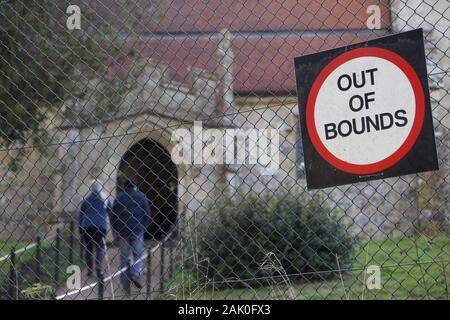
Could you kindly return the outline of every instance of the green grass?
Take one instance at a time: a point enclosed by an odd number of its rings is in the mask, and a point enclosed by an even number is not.
[[[10,254],[12,249],[16,250],[28,246],[32,242],[18,241],[5,241],[0,243],[0,258]],[[10,260],[9,258],[3,261],[0,261],[0,291],[4,291],[5,284],[8,280],[10,267]],[[16,256],[17,265],[20,269],[24,261],[28,261],[34,257],[35,253],[35,248],[32,248]],[[45,246],[44,242],[42,246]]]
[[[195,284],[191,282],[189,287],[188,275],[182,279],[181,273],[175,273],[173,277],[166,282],[167,293],[163,296],[167,298],[214,299],[356,299],[449,299],[450,265],[450,238],[446,236],[430,238],[421,237],[384,240],[374,240],[362,242],[359,250],[350,271],[342,273],[342,282],[337,272],[335,279],[329,280],[288,284],[281,282],[268,287],[258,288],[215,290],[211,290],[212,282],[208,288],[202,287],[195,288]],[[368,290],[365,285],[367,276],[365,268],[371,265],[378,265],[381,269],[381,289]],[[192,289],[178,290],[183,280],[185,284],[183,287]]]
[[[28,243],[21,241],[5,241],[0,243],[0,258],[10,253],[12,248],[16,248],[18,249],[26,246],[30,243]]]
[[[34,284],[39,283],[47,284],[56,287],[62,284],[67,277],[66,272],[67,267],[72,264],[83,265],[79,254],[79,244],[75,240],[73,254],[74,262],[70,263],[69,258],[70,252],[69,243],[63,239],[60,241],[59,260],[59,266],[56,265],[55,242],[42,242],[41,247],[41,257],[39,267],[39,277],[36,276],[36,268],[37,264],[36,255],[36,246],[30,249],[17,255],[16,258],[16,265],[19,289],[20,290],[30,287]],[[10,268],[10,259],[0,262],[0,297],[5,295],[8,289]],[[8,254],[12,248],[19,249],[31,243],[4,242],[0,244],[1,257]],[[57,271],[59,281],[55,281],[55,275]]]

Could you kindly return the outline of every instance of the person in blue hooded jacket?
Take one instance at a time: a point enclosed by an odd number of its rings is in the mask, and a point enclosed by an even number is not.
[[[150,223],[151,219],[150,205],[145,195],[137,189],[135,185],[130,181],[126,180],[123,192],[119,192],[115,200],[111,213],[110,219],[113,230],[113,234],[118,238],[120,246],[121,269],[127,266],[131,250],[132,255],[131,268],[130,273],[132,279],[128,279],[126,273],[121,273],[121,281],[122,285],[125,289],[129,289],[129,282],[130,280],[139,288],[143,288],[139,281],[142,264],[141,258],[144,252],[144,235]]]
[[[107,221],[112,203],[102,190],[103,186],[99,181],[94,181],[91,186],[91,191],[81,204],[79,219],[79,226],[84,248],[86,262],[88,270],[88,276],[93,276],[94,252],[95,250],[95,265],[97,276],[102,277],[103,275],[103,271],[102,264],[105,253],[104,239],[107,232]]]

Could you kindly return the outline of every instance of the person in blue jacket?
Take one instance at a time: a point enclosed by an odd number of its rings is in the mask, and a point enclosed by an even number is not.
[[[121,269],[127,266],[129,257],[131,250],[132,256],[131,267],[130,274],[132,279],[128,279],[127,273],[121,273],[121,283],[124,289],[129,289],[130,281],[134,283],[137,288],[143,288],[139,281],[142,264],[141,258],[144,252],[144,235],[150,223],[151,219],[150,205],[146,197],[142,192],[138,191],[136,187],[131,181],[126,180],[123,192],[119,192],[114,202],[111,213],[110,219],[114,235],[119,238],[121,263],[120,267]]]
[[[91,191],[81,204],[79,219],[79,226],[85,253],[85,257],[88,270],[88,276],[93,276],[94,252],[95,250],[95,265],[97,276],[102,277],[103,275],[103,271],[102,264],[105,253],[104,239],[107,232],[107,221],[111,208],[111,202],[102,190],[103,187],[100,181],[94,181],[91,186],[90,191]]]

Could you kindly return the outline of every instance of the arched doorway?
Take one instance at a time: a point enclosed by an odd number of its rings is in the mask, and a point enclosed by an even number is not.
[[[151,203],[152,217],[152,222],[146,233],[146,239],[160,240],[174,228],[177,224],[177,204],[178,198],[177,193],[178,181],[176,165],[172,161],[169,152],[160,144],[150,139],[143,139],[131,147],[124,155],[120,163],[118,172],[117,183],[120,192],[125,178],[129,179],[137,186],[139,190],[145,194]]]

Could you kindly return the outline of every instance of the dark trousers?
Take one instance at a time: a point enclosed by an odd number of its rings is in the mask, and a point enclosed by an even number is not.
[[[99,229],[94,227],[91,227],[84,230],[82,234],[83,243],[85,247],[85,257],[88,270],[91,274],[93,272],[94,256],[95,251],[95,266],[96,270],[102,272],[102,266],[103,260],[105,253],[104,241],[105,235],[105,231]]]

